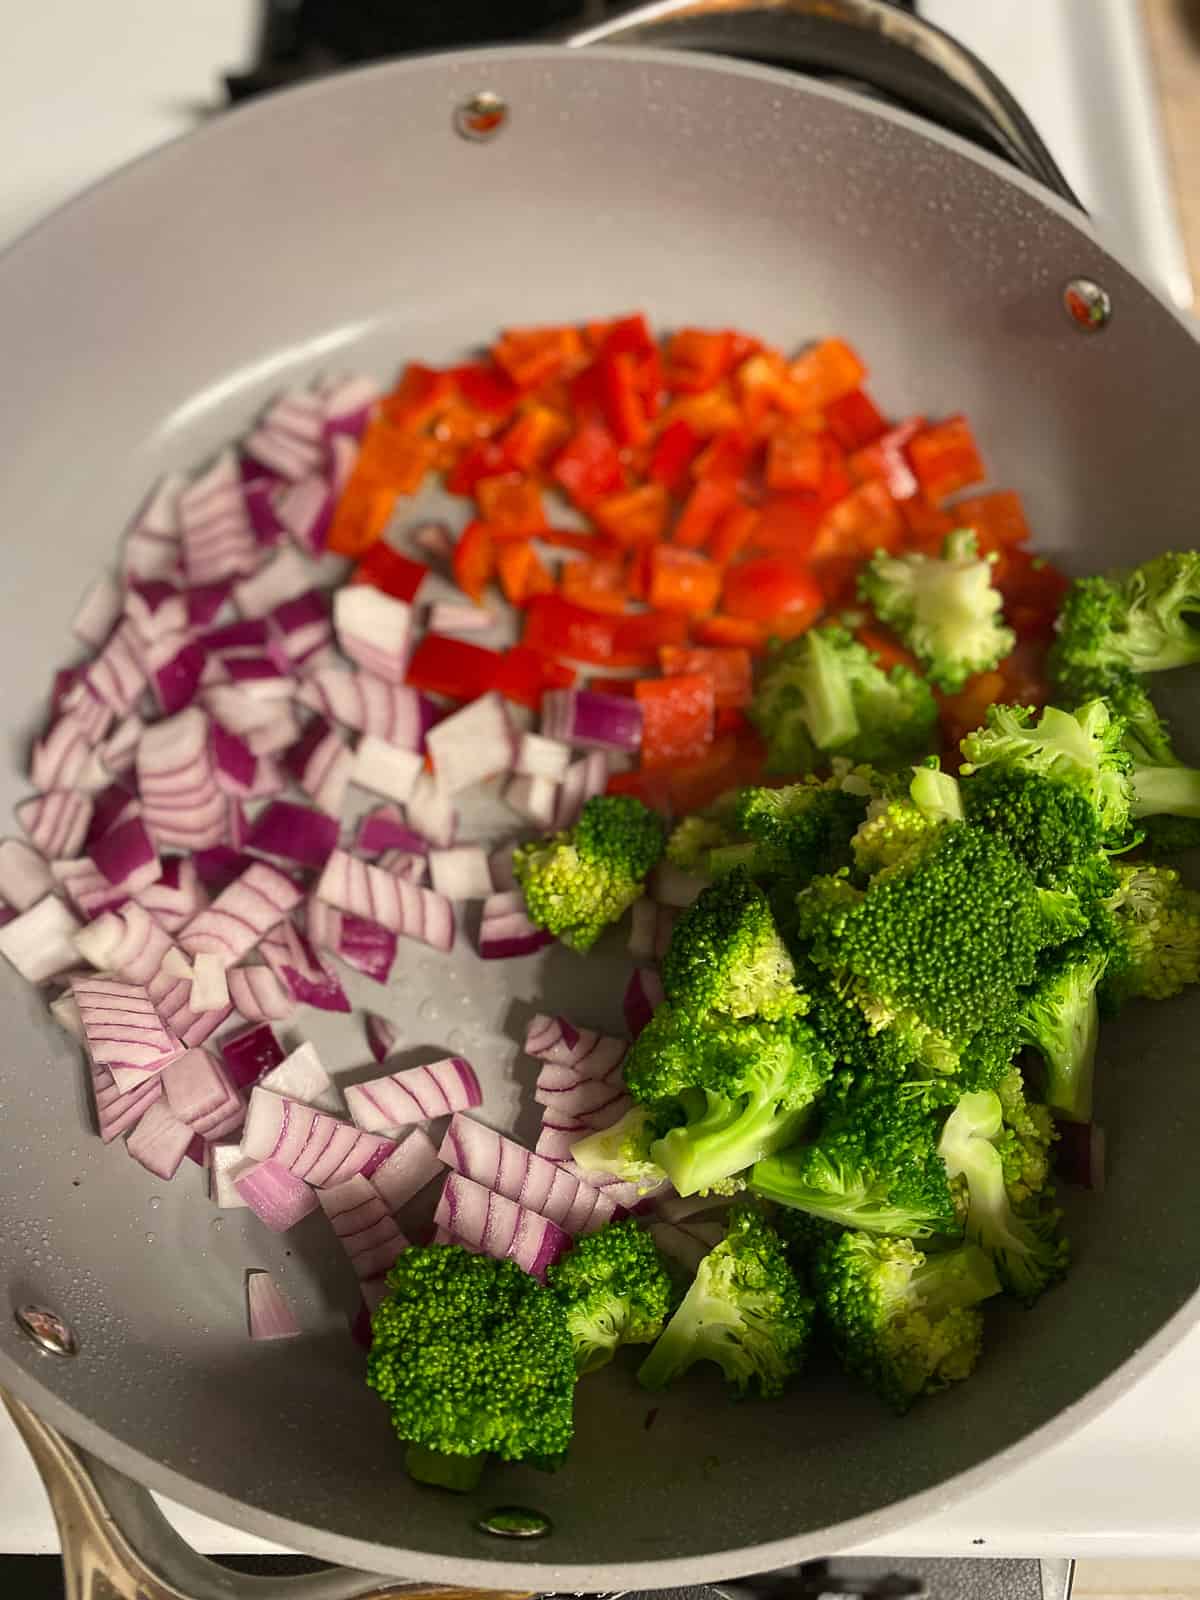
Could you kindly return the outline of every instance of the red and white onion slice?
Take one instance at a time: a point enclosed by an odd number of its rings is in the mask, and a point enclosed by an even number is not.
[[[94,1065],[107,1067],[122,1092],[160,1071],[183,1052],[177,1039],[161,1022],[145,986],[101,977],[76,978],[71,986],[85,1034],[87,1049]]]
[[[648,1231],[661,1252],[694,1274],[705,1256],[724,1238],[726,1229],[721,1222],[694,1221],[678,1224],[663,1221],[649,1223]]]
[[[178,501],[184,480],[176,473],[163,478],[151,493],[125,536],[123,555],[123,568],[126,576],[149,580],[169,576],[177,571],[179,559],[179,534]]]
[[[167,933],[173,933],[183,926],[208,904],[208,896],[201,882],[194,860],[190,857],[175,856],[161,859],[162,873],[157,881],[136,893],[135,899]]]
[[[539,1075],[535,1089],[535,1100],[547,1107],[547,1114],[558,1121],[591,1119],[606,1114],[611,1107],[620,1105],[622,1115],[628,1106],[628,1098],[619,1068],[612,1079],[571,1077],[569,1081],[562,1081],[571,1069],[547,1065]]]
[[[313,1108],[255,1087],[251,1094],[242,1143],[243,1154],[257,1161],[272,1160],[315,1187],[334,1186],[359,1173],[369,1178],[395,1148],[396,1141],[355,1127]]]
[[[414,854],[426,851],[429,845],[424,837],[405,824],[403,813],[394,805],[383,805],[360,817],[356,839],[356,849],[364,855],[378,854],[394,849]]]
[[[633,904],[631,911],[630,929],[627,948],[630,955],[639,960],[649,960],[654,958],[658,908],[653,900],[644,896]]]
[[[458,814],[450,795],[433,773],[422,773],[415,784],[406,806],[407,818],[412,827],[434,847],[447,848],[453,844],[457,834]]]
[[[344,653],[368,673],[389,683],[399,685],[403,683],[414,636],[413,609],[405,602],[394,598],[367,584],[355,584],[338,589],[334,601],[334,623],[339,645]]]
[[[622,1061],[628,1049],[628,1042],[613,1036],[602,1035],[590,1029],[577,1028],[565,1018],[536,1015],[528,1026],[524,1043],[525,1052],[535,1058],[555,1065],[570,1068],[580,1078],[605,1078]]]
[[[452,795],[511,768],[515,754],[515,734],[504,699],[493,690],[461,708],[432,727],[426,737],[426,745],[440,783]]]
[[[251,1167],[233,1180],[235,1189],[243,1201],[271,1232],[282,1233],[288,1231],[318,1207],[317,1197],[312,1188],[284,1166],[272,1160],[265,1160]]]
[[[344,1090],[347,1107],[357,1126],[370,1130],[402,1127],[479,1106],[482,1102],[482,1088],[471,1064],[459,1056],[349,1086]]]
[[[320,716],[312,720],[299,739],[283,755],[282,764],[303,791],[319,809],[334,817],[340,816],[354,765],[354,759],[343,735]]]
[[[117,716],[123,716],[129,712],[145,686],[147,675],[142,662],[136,633],[129,621],[124,621],[116,628],[103,648],[86,669],[83,679],[91,693]]]
[[[424,1128],[414,1128],[396,1147],[392,1154],[375,1169],[369,1180],[392,1213],[397,1212],[444,1170],[444,1163]]]
[[[201,1044],[228,1018],[230,1010],[228,1004],[212,1010],[198,1012],[191,1006],[192,982],[190,977],[178,977],[163,969],[147,986],[148,992],[162,1020],[186,1047]]]
[[[309,901],[306,915],[309,938],[320,948],[330,951],[377,983],[387,983],[397,952],[397,934],[377,922],[353,915],[314,898]]]
[[[537,733],[524,732],[518,741],[514,770],[519,775],[543,779],[555,785],[559,784],[564,780],[571,761],[570,747],[560,741]]]
[[[453,1171],[447,1175],[434,1221],[468,1249],[499,1259],[511,1259],[541,1282],[547,1269],[569,1249],[572,1237],[554,1222],[502,1195],[497,1194]]]
[[[229,1073],[211,1053],[201,1048],[188,1050],[164,1067],[162,1077],[165,1101],[172,1113],[203,1137],[219,1127],[224,1134],[234,1130],[229,1124],[235,1113],[244,1114],[244,1103]],[[234,1124],[240,1123],[240,1115]]]
[[[210,952],[199,952],[192,963],[191,978],[192,987],[189,1002],[190,1008],[198,1013],[229,1007],[230,1002],[223,958]]]
[[[485,901],[479,929],[478,952],[482,959],[509,959],[527,956],[555,942],[554,936],[531,921],[524,907],[524,898],[520,891],[510,891],[500,894],[493,894]]]
[[[91,822],[93,803],[89,796],[76,790],[68,789],[50,791],[22,802],[14,809],[17,819],[28,835],[32,846],[44,856],[52,858],[66,858],[76,856],[82,848]]]
[[[388,849],[380,856],[376,864],[382,869],[412,884],[423,884],[428,876],[430,863],[428,855],[423,853],[414,853],[398,849]]]
[[[115,781],[91,796],[92,815],[83,847],[90,852],[93,845],[113,829],[127,821],[140,816],[140,806],[136,795],[123,784]]]
[[[624,997],[623,1006],[626,1023],[632,1036],[636,1038],[650,1020],[655,1010],[666,999],[661,979],[655,970],[638,967],[631,975]]]
[[[278,519],[297,547],[305,554],[319,554],[324,549],[336,502],[331,483],[320,473],[310,473],[280,491],[274,503]]]
[[[85,917],[91,918],[124,903],[124,891],[113,886],[106,877],[97,870],[90,858],[81,857],[75,859],[50,862],[51,874],[59,888]]]
[[[91,649],[98,649],[104,644],[122,614],[124,595],[122,589],[107,570],[93,581],[76,611],[71,625],[74,636]]]
[[[195,478],[178,496],[181,554],[189,585],[203,585],[238,576],[245,576],[257,569],[261,556],[247,513],[240,476],[233,451],[225,451],[209,469]]]
[[[159,973],[165,958],[175,948],[170,937],[147,911],[137,902],[127,902],[118,909],[104,912],[76,934],[74,943],[78,954],[98,969],[113,974],[124,982],[149,986]]]
[[[363,1018],[368,1046],[376,1062],[381,1062],[387,1058],[398,1036],[398,1031],[390,1021],[375,1013],[367,1012]]]
[[[551,1220],[571,1235],[589,1234],[613,1218],[618,1208],[608,1197],[554,1163],[532,1154],[514,1141],[460,1113],[451,1119],[438,1154],[442,1162],[467,1178]]]
[[[429,608],[426,625],[433,633],[454,635],[471,634],[492,628],[497,622],[496,614],[486,608],[467,603],[437,602]]]
[[[428,860],[433,889],[451,900],[487,899],[494,891],[486,852],[480,846],[462,846],[444,850],[434,850],[429,853]]]
[[[249,1337],[255,1341],[267,1341],[298,1336],[301,1330],[292,1310],[275,1281],[266,1271],[256,1270],[248,1273],[246,1281],[247,1319]]]
[[[246,1089],[255,1085],[263,1076],[279,1066],[287,1058],[270,1027],[262,1023],[222,1038],[219,1046],[223,1060],[233,1083],[239,1088]]]
[[[321,811],[287,801],[275,800],[258,815],[246,841],[247,848],[315,868],[321,868],[337,844],[339,832],[337,820]]]
[[[506,785],[503,792],[504,801],[514,812],[540,830],[546,831],[553,827],[558,807],[559,787],[549,779],[530,776],[515,776]]]
[[[235,1010],[248,1021],[255,1022],[285,1021],[295,1009],[296,1001],[272,969],[265,965],[231,968],[226,971],[226,978],[230,999]]]
[[[139,743],[135,762],[144,819],[159,848],[203,849],[224,843],[226,828],[225,798],[216,782],[208,735],[208,719],[200,709],[193,707],[147,728]]]
[[[546,737],[579,747],[631,752],[641,748],[643,713],[641,704],[630,696],[610,695],[587,690],[558,689],[548,691],[542,695],[541,718],[542,730]]]
[[[1106,1141],[1103,1127],[1093,1122],[1072,1122],[1061,1120],[1056,1123],[1059,1139],[1054,1151],[1055,1173],[1067,1183],[1100,1192],[1105,1188],[1105,1165]]]
[[[575,825],[587,800],[605,792],[609,774],[608,758],[603,750],[593,750],[570,766],[559,790],[554,826],[557,830],[567,830]]]
[[[312,587],[315,571],[314,564],[292,546],[285,546],[251,576],[235,583],[232,591],[234,603],[242,617],[248,619],[264,618],[278,607],[304,594]]]
[[[310,943],[290,921],[285,921],[260,942],[259,951],[296,1002],[329,1011],[350,1012],[351,1006],[339,980],[321,961]]]
[[[244,1157],[237,1143],[229,1140],[213,1140],[204,1143],[204,1164],[206,1173],[208,1198],[220,1209],[246,1208],[246,1203],[235,1187],[236,1179],[249,1171],[253,1164]]]
[[[181,931],[178,943],[189,955],[204,951],[219,954],[231,965],[242,958],[300,902],[303,893],[289,877],[266,863],[256,862],[247,869]]]
[[[79,716],[69,713],[58,718],[42,739],[35,741],[31,751],[30,778],[39,791],[73,788],[89,791],[101,789],[109,782],[109,774],[94,748],[95,738],[87,732]]]
[[[73,939],[82,926],[57,896],[48,895],[0,928],[0,952],[28,982],[39,983],[76,967],[78,960]]]
[[[277,1095],[323,1110],[334,1112],[340,1109],[339,1096],[313,1045],[306,1041],[279,1062],[269,1067],[257,1081],[261,1088]]]
[[[25,911],[54,888],[54,880],[42,855],[23,841],[11,838],[0,841],[0,897],[18,911]]]
[[[127,1138],[126,1147],[128,1154],[154,1175],[165,1181],[172,1179],[180,1166],[192,1141],[193,1131],[187,1124],[176,1118],[161,1099],[156,1099],[146,1109]]]
[[[383,1199],[366,1178],[359,1176],[320,1191],[318,1200],[360,1280],[375,1279],[389,1269],[408,1243]]]
[[[152,1104],[161,1098],[163,1092],[160,1076],[154,1076],[125,1093],[120,1090],[108,1069],[92,1067],[90,1074],[97,1121],[97,1130],[103,1142],[108,1143],[138,1123]]]
[[[379,387],[373,378],[365,374],[351,374],[339,378],[323,386],[320,392],[324,410],[324,433],[327,441],[339,435],[357,438],[361,436],[372,416],[380,395]]]
[[[315,663],[330,652],[333,636],[328,597],[323,591],[312,589],[282,603],[270,613],[271,624],[280,642],[283,658],[295,668],[302,664]]]
[[[128,772],[134,765],[137,748],[143,734],[145,725],[137,713],[130,713],[117,724],[111,733],[98,748],[98,762],[109,775],[116,776]]]
[[[161,877],[162,866],[153,840],[141,816],[132,816],[103,834],[91,847],[90,858],[109,883],[131,897],[138,895]]]
[[[340,666],[320,668],[307,678],[300,692],[302,703],[358,733],[375,735],[400,748],[423,751],[427,732],[436,720],[436,709],[427,696],[403,683],[390,683],[367,672],[349,671]]]
[[[419,752],[400,748],[374,735],[364,734],[360,738],[355,755],[351,778],[354,783],[391,801],[404,802],[410,798],[414,785],[423,768],[423,757]]]
[[[455,927],[453,907],[445,898],[426,888],[409,883],[374,865],[363,862],[343,851],[335,851],[330,857],[316,889],[317,897],[343,910],[381,925],[400,935],[417,939],[447,953],[453,946]]]
[[[632,1100],[626,1095],[617,1095],[609,1102],[595,1110],[574,1116],[550,1107],[545,1112],[535,1149],[536,1153],[554,1161],[570,1161],[574,1145],[591,1133],[603,1130],[621,1119],[632,1106]]]

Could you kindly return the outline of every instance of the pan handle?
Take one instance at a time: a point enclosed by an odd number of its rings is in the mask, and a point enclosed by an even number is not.
[[[148,1491],[70,1442],[2,1388],[0,1394],[42,1477],[61,1537],[65,1600],[529,1600],[528,1594],[412,1584],[345,1568],[329,1568],[309,1574],[270,1577],[237,1573],[195,1552],[173,1529]]]
[[[1083,208],[1026,114],[1000,80],[972,53],[939,28],[887,0],[652,0],[564,38],[570,47],[613,42],[707,51],[792,69],[868,89],[1003,158],[1079,209]]]

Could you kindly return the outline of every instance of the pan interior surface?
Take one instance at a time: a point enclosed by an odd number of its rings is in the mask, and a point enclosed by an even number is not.
[[[0,808],[23,797],[25,748],[54,668],[68,658],[72,610],[157,474],[198,464],[287,382],[361,363],[385,376],[406,358],[445,362],[507,324],[572,321],[642,307],[658,325],[738,325],[786,346],[839,332],[865,352],[876,397],[890,414],[968,412],[997,483],[1023,492],[1039,547],[1082,571],[1192,543],[1200,476],[1193,421],[1200,360],[1183,327],[1059,209],[986,162],[896,116],[763,69],[632,51],[521,49],[389,65],[262,101],[129,169],[50,220],[0,261],[0,347],[5,354],[0,656],[5,742]],[[164,1186],[93,1136],[78,1057],[30,990],[5,967],[0,1258],[6,1301],[52,1305],[72,1321],[83,1348],[73,1363],[40,1360],[3,1316],[0,1375],[76,1438],[177,1499],[332,1560],[413,1577],[579,1589],[652,1586],[748,1571],[887,1531],[949,1493],[946,1486],[1054,1421],[1144,1348],[1196,1290],[1194,1141],[1200,1114],[1196,998],[1140,1008],[1102,1032],[1098,1116],[1109,1132],[1110,1178],[1103,1194],[1068,1198],[1073,1273],[1030,1314],[1008,1305],[990,1315],[987,1355],[974,1379],[897,1421],[830,1371],[815,1370],[782,1405],[732,1404],[706,1372],[650,1402],[624,1366],[581,1384],[571,1464],[555,1476],[510,1468],[465,1498],[417,1490],[404,1477],[383,1408],[362,1384],[362,1356],[345,1332],[357,1291],[316,1218],[283,1238],[205,1204],[195,1169]],[[535,1007],[615,1030],[627,967],[619,940],[593,963],[565,953],[485,967],[461,939],[451,958],[404,947],[387,996],[360,979],[351,1000],[393,1017],[407,1062],[463,1048],[484,1077],[486,1119],[528,1135],[533,1071],[516,1046]],[[278,1348],[251,1345],[244,1334],[243,1275],[251,1267],[277,1273],[310,1336]],[[555,1531],[536,1547],[503,1546],[474,1530],[476,1516],[499,1499],[544,1510]],[[1076,275],[1098,279],[1114,299],[1110,327],[1086,337],[1063,314],[1062,285]],[[488,143],[455,136],[455,106],[484,88],[508,101],[508,124]],[[308,1033],[346,1075],[367,1075],[364,1046],[305,1012],[283,1039]],[[1171,686],[1177,714],[1191,703],[1183,682]]]

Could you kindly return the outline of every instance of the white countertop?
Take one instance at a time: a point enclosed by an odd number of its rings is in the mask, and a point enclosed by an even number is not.
[[[49,0],[0,0],[8,47],[0,56],[0,246],[92,179],[194,124],[198,111],[219,101],[219,73],[246,60],[254,9],[248,0]],[[951,1510],[890,1536],[876,1553],[1200,1557],[1200,1526],[1195,1493],[1200,1467],[1200,1328],[1158,1369],[1076,1437]],[[927,0],[924,14],[953,28],[1010,82],[1103,231],[1182,305],[1190,293],[1157,138],[1157,119],[1131,0]],[[0,1552],[45,1553],[59,1548],[48,1504],[7,1414],[0,1413]],[[269,1552],[273,1546],[167,1503],[172,1520],[196,1547],[207,1551]]]

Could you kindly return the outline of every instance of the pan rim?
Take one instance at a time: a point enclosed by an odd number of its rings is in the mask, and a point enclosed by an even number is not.
[[[999,1452],[932,1487],[814,1533],[802,1533],[703,1555],[591,1564],[425,1554],[320,1529],[229,1496],[156,1460],[110,1433],[38,1379],[35,1368],[0,1350],[0,1381],[66,1437],[138,1483],[219,1522],[363,1573],[488,1586],[589,1590],[678,1586],[728,1579],[875,1541],[898,1527],[944,1510],[1076,1433],[1169,1354],[1200,1319],[1200,1287],[1129,1358],[1069,1406]],[[482,68],[520,62],[558,64],[570,72],[592,60],[747,77],[778,89],[832,101],[902,129],[984,168],[1051,212],[1140,287],[1192,342],[1200,345],[1200,331],[1097,234],[1086,216],[998,158],[910,113],[866,99],[850,90],[801,78],[782,69],[692,52],[637,46],[588,45],[584,56],[564,45],[534,44],[431,52],[345,71],[282,91],[290,100],[347,94],[368,75],[393,78],[477,62]],[[0,281],[30,243],[50,234],[77,210],[100,203],[110,185],[118,186],[148,163],[166,164],[178,158],[180,148],[236,135],[254,119],[270,115],[275,93],[250,102],[122,164],[31,226],[0,252]]]

